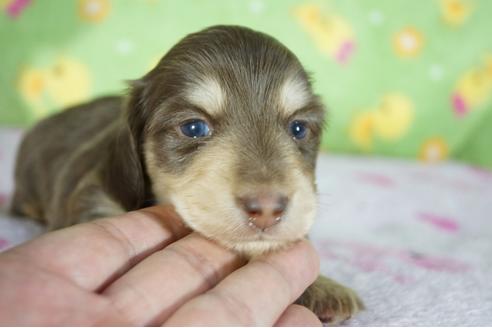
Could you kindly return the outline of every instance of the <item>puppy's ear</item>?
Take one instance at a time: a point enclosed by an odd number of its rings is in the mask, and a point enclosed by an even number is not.
[[[109,194],[122,205],[127,210],[134,210],[145,206],[149,203],[152,203],[153,199],[148,176],[146,172],[143,156],[143,139],[146,116],[144,103],[145,91],[145,87],[143,81],[132,82],[131,91],[122,111],[116,130],[110,141],[108,161],[104,166],[102,177],[104,187]]]
[[[149,115],[147,106],[148,92],[146,77],[138,80],[129,81],[130,89],[130,94],[127,100],[125,111],[124,113],[126,122],[137,144],[142,144],[145,125]]]

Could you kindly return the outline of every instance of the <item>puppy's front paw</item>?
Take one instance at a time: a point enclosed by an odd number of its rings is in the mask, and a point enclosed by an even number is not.
[[[330,279],[320,275],[315,282],[303,293],[296,303],[305,306],[314,312],[324,323],[337,324],[350,318],[351,316],[364,309],[363,303],[354,291],[349,288],[345,287]]]

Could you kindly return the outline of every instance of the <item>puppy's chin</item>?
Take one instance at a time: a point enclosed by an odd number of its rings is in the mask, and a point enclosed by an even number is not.
[[[287,248],[302,238],[297,239],[285,241],[273,240],[259,240],[239,242],[222,243],[227,247],[244,256],[248,258],[252,258],[268,253],[276,251]]]
[[[290,210],[282,222],[262,232],[251,228],[239,210],[235,210],[233,206],[227,207],[217,205],[207,211],[203,211],[196,203],[187,203],[182,197],[171,197],[176,210],[181,216],[186,224],[193,230],[218,243],[248,258],[255,257],[267,253],[281,250],[306,237],[307,234],[314,220],[316,202],[313,200],[309,205],[301,206],[296,206]]]
[[[244,229],[237,229],[238,231],[228,233],[212,231],[208,229],[204,229],[199,224],[195,224],[194,220],[186,220],[186,215],[184,221],[188,225],[195,231],[231,250],[232,250],[245,257],[250,258],[256,257],[264,254],[281,250],[287,248],[296,242],[306,237],[309,227],[294,236],[290,234],[288,237],[282,236],[282,233],[257,233],[248,231],[249,227],[244,227]]]

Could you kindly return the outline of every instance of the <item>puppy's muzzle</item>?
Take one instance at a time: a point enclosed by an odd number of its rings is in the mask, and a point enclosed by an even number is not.
[[[284,214],[288,205],[288,197],[280,193],[272,192],[265,192],[238,197],[237,198],[237,203],[244,213],[248,221],[248,226],[256,230],[263,232],[281,222]]]

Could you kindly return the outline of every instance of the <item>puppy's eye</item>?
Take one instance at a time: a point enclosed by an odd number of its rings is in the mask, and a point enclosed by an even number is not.
[[[198,138],[205,137],[210,135],[210,129],[208,125],[205,121],[197,119],[189,121],[188,121],[184,123],[180,126],[180,129],[183,134],[184,135],[191,138]]]
[[[306,126],[306,123],[301,121],[293,121],[290,125],[289,130],[290,133],[294,139],[299,140],[305,138],[307,134],[308,130]]]

